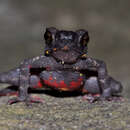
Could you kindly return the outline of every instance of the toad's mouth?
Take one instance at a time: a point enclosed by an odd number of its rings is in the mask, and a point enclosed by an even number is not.
[[[73,50],[69,51],[57,50],[58,51],[54,51],[52,54],[52,55],[57,61],[61,61],[62,63],[66,63],[70,64],[75,63],[81,54],[80,53]]]

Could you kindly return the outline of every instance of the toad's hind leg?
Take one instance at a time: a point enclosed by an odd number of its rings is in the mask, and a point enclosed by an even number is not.
[[[20,85],[19,82],[20,78],[19,80],[20,70],[19,68],[15,68],[17,69],[13,69],[7,72],[0,73],[0,83],[5,83],[15,86],[19,86]],[[40,81],[40,77],[39,79],[38,75],[31,75],[29,78],[29,84],[30,82],[29,86],[32,88],[41,88],[42,87],[42,83]]]
[[[100,88],[98,82],[97,77],[92,77],[88,78],[85,82],[82,92],[85,93],[98,94],[100,93]]]
[[[0,73],[0,83],[6,83],[11,85],[11,86],[6,88],[0,89],[0,96],[13,95],[18,95],[18,91],[19,81],[19,75],[20,69],[18,68],[14,69],[13,69],[7,72],[4,72]]]
[[[89,101],[89,102],[93,102],[99,98],[101,90],[100,89],[98,82],[97,77],[93,77],[95,76],[91,77],[90,77],[86,80],[84,85],[82,89],[82,93],[86,95],[83,96],[83,99],[85,99]]]
[[[11,95],[15,95],[19,96],[19,93],[18,92],[20,88],[20,82],[19,84],[20,80],[19,82],[20,78],[19,77],[20,73],[20,69],[18,68],[14,69],[13,69],[7,72],[0,73],[0,83],[6,83],[11,85],[10,87],[4,88],[0,90],[0,96],[4,96],[9,95],[9,96]],[[29,78],[29,87],[32,88],[39,88],[43,87],[39,77],[36,75],[31,75]],[[33,98],[33,101],[31,98],[32,103],[35,99],[38,100],[39,103],[40,101],[39,102],[40,98]],[[12,103],[11,101],[10,104]]]
[[[101,100],[105,99],[109,100],[110,99],[114,99],[114,95],[116,97],[118,94],[122,92],[122,88],[123,88],[121,84],[119,84],[121,83],[115,80],[111,77],[108,77],[107,81],[106,82],[106,83],[108,87],[103,90],[103,93],[100,87],[100,85],[98,81],[98,78],[96,77],[91,77],[86,80],[82,90],[82,94],[83,93],[87,95],[83,96],[91,102],[93,102],[93,101],[101,99]]]
[[[19,84],[19,77],[20,69],[18,68],[14,69],[13,69],[7,72],[0,73],[0,83],[6,83],[11,85],[18,86]]]

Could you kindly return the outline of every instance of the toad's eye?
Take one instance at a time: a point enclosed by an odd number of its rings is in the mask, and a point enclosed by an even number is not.
[[[53,40],[52,35],[50,31],[46,31],[44,35],[44,38],[46,42],[46,44],[50,44],[52,41]]]
[[[89,36],[87,31],[86,34],[85,32],[81,38],[80,43],[80,44],[84,46],[84,47],[87,46],[87,45],[89,41]]]

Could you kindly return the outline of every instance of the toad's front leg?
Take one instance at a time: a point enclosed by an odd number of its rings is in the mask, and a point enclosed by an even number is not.
[[[63,67],[57,63],[53,58],[44,56],[43,57],[42,55],[31,59],[24,60],[24,62],[20,65],[19,70],[20,68],[19,73],[19,82],[18,84],[19,88],[19,92],[18,97],[13,99],[9,100],[9,104],[12,104],[18,102],[24,102],[28,103],[31,102],[38,103],[43,101],[39,100],[39,98],[35,98],[35,99],[30,97],[28,93],[28,88],[31,87],[31,83],[33,79],[34,82],[34,77],[32,80],[32,76],[33,77],[30,72],[31,69],[35,69],[40,73],[39,71],[38,71],[40,67],[40,70],[44,69],[43,70],[53,69],[52,70],[55,68],[58,68]]]
[[[89,80],[91,81],[91,85],[89,81],[89,87],[91,88],[93,85],[93,81],[96,84],[98,84],[98,88],[100,92],[99,92],[101,96],[100,95],[100,99],[106,99],[110,97],[112,93],[111,91],[113,90],[110,88],[114,88],[115,90],[119,88],[119,90],[122,90],[122,86],[120,82],[115,80],[108,75],[106,64],[103,61],[97,60],[89,57],[83,60],[81,60],[73,66],[76,68],[74,69],[78,69],[80,72],[80,70],[84,70],[84,73],[87,73],[87,70],[91,71],[95,71],[99,74],[97,76],[97,80],[96,82],[92,80]]]
[[[18,81],[18,83],[17,83],[19,87],[18,88],[18,97],[13,98],[8,101],[8,104],[11,104],[19,102],[26,102],[24,103],[34,102],[38,103],[42,101],[36,100],[34,99],[29,96],[28,91],[28,90],[30,86],[30,78],[31,80],[30,70],[32,65],[33,67],[38,68],[40,66],[39,61],[37,64],[33,65],[34,61],[34,57],[33,59],[24,60],[23,64],[22,62],[19,68]]]
[[[96,69],[98,73],[98,77],[97,77],[101,93],[100,99],[108,99],[113,96],[113,95],[121,92],[123,88],[120,82],[118,81],[117,81],[110,76],[108,75],[107,68],[105,62],[98,60],[93,59],[93,63],[96,68]]]
[[[29,102],[34,102],[38,103],[42,101],[38,100],[37,100],[29,96],[28,91],[29,86],[30,88],[30,68],[29,63],[26,62],[26,64],[21,64],[20,68],[19,77],[19,85],[18,92],[19,90],[18,95],[18,97],[13,98],[8,101],[8,104],[11,104],[19,102],[25,102],[27,104],[31,103]]]

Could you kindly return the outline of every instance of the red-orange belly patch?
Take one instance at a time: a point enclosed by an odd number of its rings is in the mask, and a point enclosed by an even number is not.
[[[71,91],[79,89],[83,83],[83,79],[81,77],[76,81],[72,81],[68,84],[65,83],[64,80],[57,82],[55,79],[54,81],[52,77],[50,77],[49,80],[43,80],[44,84],[54,89],[57,89],[63,91]]]

